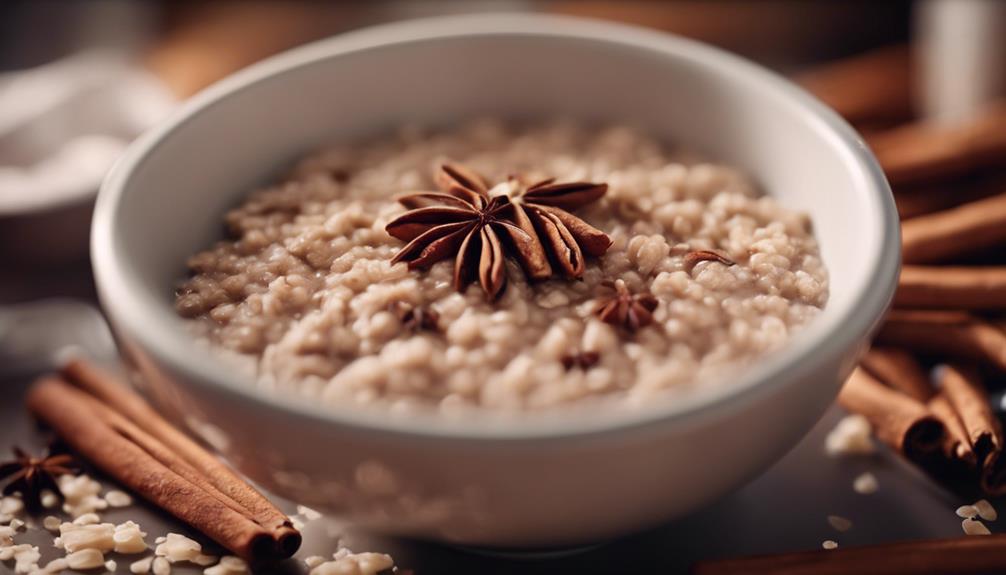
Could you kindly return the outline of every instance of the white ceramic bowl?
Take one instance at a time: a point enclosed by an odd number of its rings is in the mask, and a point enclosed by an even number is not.
[[[157,401],[230,458],[239,469],[278,494],[334,512],[375,530],[466,544],[515,547],[547,547],[603,540],[671,520],[710,502],[755,476],[796,443],[829,405],[892,296],[899,265],[898,223],[886,180],[860,138],[832,112],[784,80],[735,56],[683,39],[638,28],[566,18],[525,15],[495,15],[424,20],[379,27],[319,42],[265,61],[210,88],[130,149],[103,184],[94,219],[92,251],[99,292],[122,348]],[[451,422],[425,416],[403,418],[342,409],[324,409],[286,397],[268,397],[193,342],[173,310],[172,288],[185,273],[184,260],[219,236],[221,214],[252,188],[267,182],[294,160],[326,142],[372,136],[405,123],[449,124],[481,114],[521,119],[561,116],[630,124],[748,171],[785,205],[810,212],[831,277],[831,297],[825,312],[781,351],[739,374],[736,381],[640,409],[587,419],[557,415],[523,423]]]

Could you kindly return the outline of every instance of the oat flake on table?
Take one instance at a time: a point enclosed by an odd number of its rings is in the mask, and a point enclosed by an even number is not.
[[[293,392],[333,404],[380,404],[403,410],[427,405],[449,410],[465,407],[528,410],[580,402],[600,395],[642,401],[664,390],[716,377],[780,347],[791,334],[816,316],[828,298],[828,279],[807,217],[763,195],[744,175],[729,166],[698,162],[626,127],[590,129],[563,122],[519,129],[493,121],[479,121],[449,132],[429,133],[409,129],[385,140],[335,147],[304,159],[286,182],[257,191],[224,217],[229,238],[188,260],[193,276],[180,285],[175,307],[217,351],[239,363],[267,389]],[[386,234],[385,224],[405,210],[392,199],[395,194],[435,189],[430,174],[445,159],[461,162],[495,183],[511,176],[608,183],[606,196],[575,214],[609,235],[614,244],[600,259],[588,261],[582,281],[550,280],[529,285],[515,262],[507,261],[509,284],[499,302],[489,304],[475,285],[461,295],[451,287],[452,261],[439,262],[426,272],[389,262],[404,243]],[[600,282],[622,278],[633,292],[649,291],[659,300],[654,323],[630,337],[589,314]],[[440,331],[406,331],[390,308],[399,302],[436,310]],[[717,250],[738,263],[701,262],[690,269],[682,259],[693,250]],[[563,358],[581,352],[599,352],[600,361],[587,369],[563,367]]]

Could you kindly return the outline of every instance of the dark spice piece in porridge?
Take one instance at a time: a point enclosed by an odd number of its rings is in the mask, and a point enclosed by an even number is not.
[[[601,293],[595,304],[593,312],[601,321],[621,327],[630,332],[634,332],[645,326],[650,325],[653,321],[653,312],[659,305],[658,300],[649,293],[631,293],[622,279],[603,282]]]
[[[713,261],[728,266],[733,266],[736,262],[724,255],[718,252],[710,250],[700,250],[687,253],[684,257],[685,265],[692,268],[699,263],[705,261]]]

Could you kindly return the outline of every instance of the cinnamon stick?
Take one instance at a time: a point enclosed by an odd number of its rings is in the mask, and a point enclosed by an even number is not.
[[[872,375],[879,380],[901,391],[919,402],[925,403],[934,395],[935,391],[929,380],[928,376],[921,366],[910,353],[902,349],[886,347],[873,347],[864,356],[861,361],[862,366]]]
[[[946,431],[944,442],[944,456],[952,460],[960,460],[967,468],[973,470],[978,466],[978,459],[973,449],[966,429],[958,413],[945,393],[941,392],[935,395],[928,401],[927,406],[932,413],[943,423]]]
[[[895,186],[965,174],[976,169],[1006,163],[1006,105],[1000,104],[989,108],[971,120],[959,124],[949,125],[932,122],[920,122],[908,125],[873,136],[869,142],[890,183]]]
[[[909,308],[996,309],[1006,309],[1006,266],[971,267],[927,266],[906,265],[902,268],[897,291],[894,300],[894,306]]]
[[[985,182],[955,181],[951,183],[939,183],[935,185],[913,186],[907,188],[899,188],[894,190],[894,197],[897,210],[902,221],[928,214],[943,211],[967,203],[995,195],[1006,188],[1000,180],[994,185]]]
[[[878,439],[914,462],[921,463],[928,461],[931,455],[942,448],[944,428],[921,402],[886,386],[861,368],[856,368],[843,387],[838,397],[838,403],[851,412],[861,414],[869,420]]]
[[[883,48],[823,65],[797,76],[796,81],[853,124],[868,124],[898,122],[906,120],[912,117],[911,74],[911,57],[909,48],[905,44]]]
[[[848,575],[852,574],[889,575],[984,575],[1006,572],[1006,535],[990,535],[862,546],[712,561],[698,563],[692,570],[693,575]]]
[[[968,439],[980,463],[985,462],[989,456],[1002,450],[1003,442],[1003,432],[997,417],[993,412],[989,403],[987,393],[976,370],[962,365],[948,364],[939,368],[939,376],[941,389],[958,415],[967,433]]]
[[[39,379],[30,389],[27,398],[27,406],[35,416],[53,428],[66,443],[101,470],[139,495],[197,529],[237,555],[255,562],[277,558],[275,542],[268,530],[223,501],[192,477],[198,473],[179,458],[175,458],[153,438],[86,393],[55,377]]]
[[[964,312],[901,310],[890,311],[875,339],[878,344],[903,347],[916,351],[946,355],[953,357],[982,361],[1006,372],[1006,333],[985,321]]]
[[[956,256],[1006,243],[1006,193],[999,194],[971,202],[946,210],[907,220],[902,223],[902,249],[903,259],[906,264],[931,263],[945,261]]]
[[[92,364],[80,359],[73,359],[61,371],[68,381],[97,398],[167,446],[182,459],[201,472],[216,489],[245,509],[252,518],[268,530],[276,540],[280,554],[289,557],[300,547],[301,536],[286,516],[262,495],[222,462],[164,419],[142,398],[110,374]]]

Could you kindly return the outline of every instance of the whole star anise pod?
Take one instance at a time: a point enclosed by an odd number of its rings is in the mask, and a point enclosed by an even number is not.
[[[4,495],[20,492],[25,505],[30,509],[41,509],[41,497],[43,490],[48,489],[58,496],[62,496],[56,480],[59,475],[77,473],[78,466],[74,458],[58,445],[51,445],[43,457],[34,457],[18,447],[13,447],[14,460],[0,464],[0,481],[8,481],[3,490]]]
[[[581,277],[584,269],[584,252],[592,256],[601,256],[612,243],[608,236],[567,211],[595,201],[606,193],[607,185],[582,182],[555,184],[553,178],[524,187],[516,177],[492,189],[481,176],[460,164],[444,163],[434,177],[441,192],[419,192],[400,197],[399,202],[412,210],[389,223],[386,229],[390,234],[409,243],[394,257],[393,262],[407,261],[411,269],[425,267],[455,254],[455,286],[460,292],[476,274],[487,296],[493,300],[502,293],[506,280],[503,258],[509,256],[517,259],[528,278],[541,281],[552,276],[554,263],[568,279]]]
[[[549,255],[548,259],[559,267],[562,274],[568,278],[581,278],[584,270],[584,252],[591,256],[597,257],[604,254],[612,243],[608,236],[569,212],[598,200],[607,192],[607,183],[578,182],[555,184],[553,178],[544,180],[526,187],[522,186],[519,179],[513,177],[508,195],[511,201],[513,221],[523,230],[539,239],[538,245]],[[542,272],[546,278],[553,272],[550,268]]]
[[[489,198],[487,185],[481,177],[460,165],[444,163],[437,175],[437,184],[444,192],[419,192],[400,197],[398,202],[411,209],[388,224],[385,230],[391,235],[409,243],[397,253],[392,262],[406,261],[411,269],[427,267],[451,256],[455,256],[454,287],[461,292],[477,277],[488,299],[495,300],[502,292],[506,284],[504,257],[508,249],[526,265],[539,266],[535,260],[534,238],[506,219],[510,208],[508,197]]]
[[[603,292],[597,299],[593,309],[594,315],[604,322],[621,327],[629,331],[634,332],[652,323],[653,319],[652,313],[658,305],[657,299],[651,294],[647,292],[634,294],[630,292],[622,279],[613,282],[607,281],[602,283]]]

